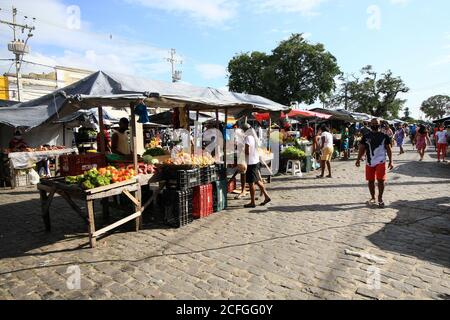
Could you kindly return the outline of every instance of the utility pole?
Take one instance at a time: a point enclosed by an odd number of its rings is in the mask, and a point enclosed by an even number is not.
[[[16,23],[17,12],[17,8],[13,7],[12,10],[12,22],[8,21],[0,20],[0,23],[10,26],[13,30],[13,41],[8,44],[8,50],[15,55],[15,63],[17,86],[17,99],[20,103],[21,99],[21,89],[22,85],[21,80],[21,65],[24,54],[29,53],[29,48],[27,45],[28,41],[33,35],[32,33],[35,28],[34,26],[25,25]],[[26,41],[19,40],[17,36],[17,28],[22,30],[23,34],[27,29],[28,33]],[[33,22],[37,19],[33,18]],[[25,16],[25,19],[29,18]]]
[[[184,62],[180,60],[181,61],[176,60],[176,51],[175,49],[171,49],[170,54],[170,58],[167,58],[167,60],[170,64],[171,62],[171,68],[172,82],[175,83],[181,80],[181,76],[182,72],[177,70],[175,70],[175,66],[177,63],[181,64]]]

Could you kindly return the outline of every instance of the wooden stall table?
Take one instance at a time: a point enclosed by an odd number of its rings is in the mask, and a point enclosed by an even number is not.
[[[131,179],[131,180],[89,190],[82,190],[78,185],[69,185],[64,182],[64,178],[56,178],[43,180],[37,186],[40,193],[43,218],[47,232],[51,232],[50,212],[50,208],[55,195],[58,194],[65,199],[72,209],[82,217],[88,225],[89,239],[91,248],[96,248],[96,239],[102,235],[127,223],[135,219],[136,231],[139,231],[142,225],[142,212],[140,192],[141,188],[140,182],[138,177]],[[99,230],[95,229],[94,200],[101,200],[104,205],[104,200],[122,194],[123,194],[133,202],[135,210],[134,213],[122,219]],[[83,200],[86,204],[86,213],[73,201],[74,199]]]

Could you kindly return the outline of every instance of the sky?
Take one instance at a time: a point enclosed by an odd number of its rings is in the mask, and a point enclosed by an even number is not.
[[[420,104],[433,94],[450,94],[450,0],[228,0],[0,0],[0,20],[11,20],[11,9],[14,4],[18,9],[18,23],[33,23],[32,18],[36,18],[34,36],[28,41],[31,51],[25,60],[48,66],[58,65],[129,74],[156,80],[171,81],[171,66],[167,60],[171,48],[177,49],[177,60],[182,61],[176,68],[182,71],[182,81],[193,85],[226,88],[228,82],[226,68],[230,59],[237,53],[255,51],[271,52],[282,40],[286,39],[293,33],[303,33],[310,43],[321,43],[335,56],[342,71],[347,74],[356,73],[364,66],[370,64],[381,74],[390,69],[397,76],[401,76],[411,91],[400,97],[408,100],[406,104],[417,118],[421,117]],[[0,59],[12,59],[12,55],[7,49],[7,43],[12,40],[12,31],[8,26],[0,24]],[[24,72],[48,72],[52,70],[48,67],[25,64]],[[11,70],[11,61],[0,61],[0,73]]]

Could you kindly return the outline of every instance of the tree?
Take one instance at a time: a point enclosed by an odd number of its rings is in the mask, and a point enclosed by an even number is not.
[[[392,118],[398,118],[403,106],[406,101],[398,98],[398,94],[410,92],[408,88],[400,77],[394,77],[390,70],[380,76],[374,71],[372,66],[369,65],[361,69],[360,76],[352,75],[352,80],[340,78],[342,83],[336,94],[327,101],[328,106],[343,106],[352,111],[370,114],[375,117]]]
[[[229,78],[229,87],[231,91],[242,92],[264,96],[285,105],[289,105],[293,102],[312,104],[319,98],[331,94],[335,87],[335,78],[340,72],[335,58],[331,53],[327,52],[322,44],[311,44],[306,41],[301,34],[294,34],[287,40],[283,41],[269,54],[257,52],[237,54],[228,64]]]
[[[422,103],[421,111],[425,113],[426,117],[433,120],[442,118],[449,114],[450,114],[450,96],[444,95],[438,95],[431,97]]]

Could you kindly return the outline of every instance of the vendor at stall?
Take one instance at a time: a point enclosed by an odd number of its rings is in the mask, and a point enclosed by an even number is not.
[[[28,148],[28,145],[23,138],[21,132],[18,130],[17,130],[14,135],[14,136],[10,142],[9,143],[9,148],[12,150],[22,150]]]
[[[111,147],[112,153],[120,155],[130,155],[131,151],[128,133],[129,125],[129,120],[126,118],[121,118],[119,124],[119,129],[114,131],[113,135],[112,136],[112,142]]]
[[[306,139],[310,141],[312,141],[314,137],[314,130],[310,125],[309,123],[308,123],[304,125],[301,132],[301,137]]]
[[[112,146],[110,133],[111,123],[109,120],[104,120],[104,129],[103,136],[105,148],[105,152],[107,153],[111,153],[112,151]],[[102,135],[100,132],[97,135],[97,148],[99,149],[100,147]]]

